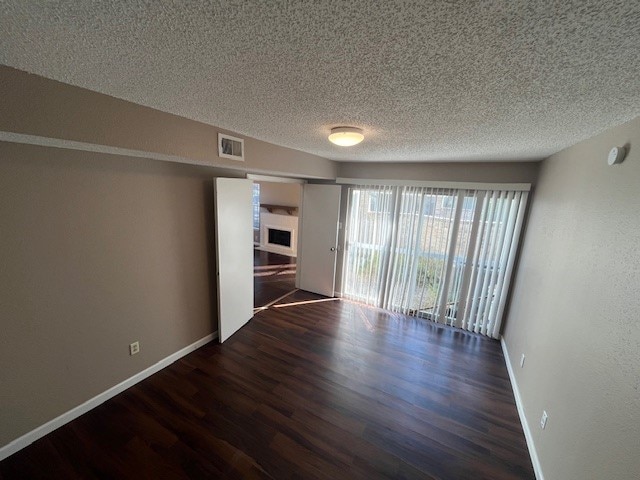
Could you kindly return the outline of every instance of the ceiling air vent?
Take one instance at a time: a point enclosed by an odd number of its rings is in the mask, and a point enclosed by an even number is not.
[[[244,161],[244,140],[224,134],[218,132],[218,151],[219,157],[229,158],[240,161]]]

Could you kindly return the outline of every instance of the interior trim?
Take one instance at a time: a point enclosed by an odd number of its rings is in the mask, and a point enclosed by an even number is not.
[[[519,191],[531,191],[531,183],[492,183],[470,182],[434,181],[391,180],[383,179],[367,179],[339,177],[335,179],[337,184],[355,185],[398,186],[409,186],[454,189],[483,190],[496,190]]]
[[[0,461],[15,453],[60,427],[68,423],[143,380],[218,337],[218,332],[216,331],[185,347],[170,355],[151,366],[68,411],[14,440],[0,448]]]
[[[265,175],[251,174],[247,174],[246,178],[257,182],[264,181],[262,182],[282,183],[286,183],[303,184],[308,182],[304,179],[289,177],[271,176]]]
[[[202,161],[175,155],[170,155],[154,152],[83,142],[41,136],[28,134],[0,131],[0,141],[40,146],[92,152],[157,160],[178,163],[217,167],[236,170],[247,170],[239,166],[218,166],[206,161]]]
[[[281,172],[250,167],[241,163],[237,165],[217,164],[215,159],[207,160],[200,160],[193,158],[142,150],[124,148],[113,146],[41,136],[4,131],[0,131],[0,141],[22,144],[90,152],[147,159],[161,161],[208,167],[221,171],[238,172],[245,172],[250,171],[262,174],[277,174]],[[328,178],[303,175],[307,178],[325,180]],[[280,182],[285,181],[285,177],[272,176],[269,178],[281,178]],[[306,183],[305,181],[296,179],[295,183]],[[286,179],[290,181],[295,179]]]
[[[525,414],[520,393],[519,390],[508,352],[506,343],[503,336],[501,336],[500,340],[510,381],[514,395],[517,409],[523,429],[531,460],[533,465],[535,475],[537,480],[544,480],[544,476],[532,435]]]

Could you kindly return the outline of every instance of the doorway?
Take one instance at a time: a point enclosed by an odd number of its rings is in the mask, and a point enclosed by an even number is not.
[[[287,295],[293,293],[296,289],[299,213],[301,209],[302,187],[300,183],[255,180],[253,186],[254,267],[254,308],[262,308]]]

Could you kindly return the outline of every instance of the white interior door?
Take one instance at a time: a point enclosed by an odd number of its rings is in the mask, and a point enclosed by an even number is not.
[[[298,252],[298,265],[299,271],[298,284],[299,288],[305,290],[327,296],[334,297],[338,233],[341,186],[335,185],[324,185],[304,184],[303,189],[302,212],[302,220],[300,230]]]
[[[218,308],[218,330],[220,342],[223,342],[250,320],[253,315],[254,288],[253,279],[253,238],[252,181],[244,179],[216,178],[214,184],[215,233],[216,245]]]

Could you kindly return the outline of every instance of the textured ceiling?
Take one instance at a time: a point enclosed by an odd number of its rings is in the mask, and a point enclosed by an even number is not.
[[[589,136],[640,115],[640,2],[636,0],[368,1],[158,1],[44,1],[0,0],[0,63],[239,132],[249,136],[339,160],[391,161],[522,160],[542,158]],[[367,138],[362,144],[346,149],[330,145],[326,138],[331,126],[352,125],[364,128]]]

